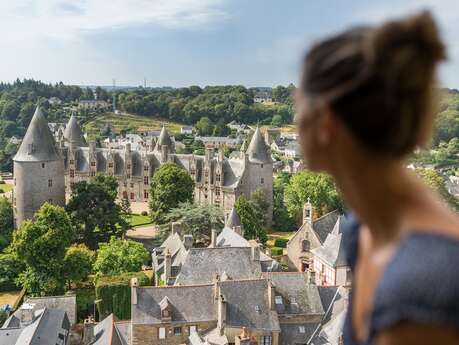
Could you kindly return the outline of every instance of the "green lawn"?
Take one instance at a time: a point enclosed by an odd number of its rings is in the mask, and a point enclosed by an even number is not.
[[[11,191],[13,187],[11,184],[0,184],[0,190],[4,193]]]
[[[151,218],[149,216],[145,216],[137,214],[131,214],[131,215],[126,218],[128,219],[126,219],[132,228],[134,228],[146,225],[152,224]]]
[[[135,131],[141,132],[153,130],[160,130],[163,125],[173,134],[180,133],[180,128],[183,124],[156,117],[149,117],[130,114],[123,113],[121,114],[108,113],[108,114],[98,116],[94,119],[85,124],[84,129],[91,134],[98,134],[101,127],[105,124],[110,124],[115,132],[118,132],[125,128],[129,128]]]

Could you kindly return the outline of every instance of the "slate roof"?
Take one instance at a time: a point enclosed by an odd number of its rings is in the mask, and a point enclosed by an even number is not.
[[[212,282],[215,274],[222,275],[224,271],[232,280],[243,279],[259,278],[262,271],[260,261],[254,261],[251,257],[251,248],[247,247],[242,248],[238,247],[218,247],[214,248],[191,248],[178,276],[175,285],[203,284]]]
[[[115,322],[114,324],[116,333],[117,333],[121,345],[128,345],[132,343],[130,341],[131,337],[131,326],[130,328],[131,323],[129,322],[124,321],[122,322]]]
[[[118,331],[115,326],[114,319],[114,315],[110,314],[103,320],[98,323],[94,326],[94,332],[95,340],[88,345],[126,345],[129,343],[123,341],[122,335]]]
[[[64,134],[64,138],[70,143],[76,146],[82,147],[83,146],[87,146],[87,143],[85,139],[82,131],[77,121],[76,115],[72,114],[65,128]]]
[[[313,221],[313,229],[316,233],[318,236],[321,243],[324,243],[328,235],[332,230],[338,219],[340,215],[339,211],[338,210],[334,210]]]
[[[76,295],[66,295],[62,296],[57,296],[35,297],[29,297],[25,299],[24,303],[33,304],[35,310],[44,308],[57,309],[62,310],[66,312],[70,322],[72,325],[76,323]]]
[[[307,344],[308,341],[314,333],[317,328],[320,324],[318,323],[301,323],[299,324],[281,324],[280,329],[281,327],[281,332],[279,336],[279,345],[288,345]]]
[[[19,327],[13,328],[6,328],[5,324],[0,330],[0,345],[47,345],[60,343],[59,335],[64,336],[64,333],[70,332],[70,323],[64,310],[45,308],[34,311],[34,319],[32,323],[28,325],[19,325]]]
[[[226,223],[226,227],[231,229],[237,226],[241,226],[240,218],[239,217],[235,208],[233,207],[230,212],[227,219]]]
[[[49,129],[47,121],[41,111],[38,105],[25,135],[20,146],[18,151],[13,160],[17,162],[40,162],[61,160],[61,158],[57,151],[55,142],[51,132]]]
[[[224,297],[227,303],[226,327],[245,327],[253,329],[276,331],[280,330],[279,322],[277,314],[274,310],[270,310],[268,302],[268,281],[265,279],[253,279],[255,280],[225,281],[220,282],[220,292]]]
[[[157,151],[161,151],[161,146],[166,145],[171,149],[171,153],[174,147],[174,144],[165,126],[163,126],[160,133],[157,143],[156,148]]]
[[[265,278],[270,278],[275,288],[276,296],[282,296],[282,304],[276,304],[276,308],[279,314],[296,314],[319,315],[324,315],[325,312],[321,300],[318,287],[314,284],[310,284],[308,274],[304,272],[272,272],[268,273],[264,273]]]
[[[133,324],[157,324],[161,323],[161,313],[160,302],[167,296],[170,302],[173,322],[201,322],[217,320],[216,307],[216,302],[214,302],[214,294],[213,285],[208,285],[155,287],[141,287],[135,288],[137,295],[137,304],[132,305],[131,315]]]
[[[253,135],[250,143],[248,147],[246,152],[249,156],[249,160],[260,163],[271,163],[272,159],[267,146],[261,134],[259,127],[257,127]]]
[[[345,216],[339,216],[339,217],[331,233],[327,237],[324,243],[319,247],[311,250],[311,252],[329,265],[333,267],[347,266],[347,262],[342,243],[342,228],[345,222]]]

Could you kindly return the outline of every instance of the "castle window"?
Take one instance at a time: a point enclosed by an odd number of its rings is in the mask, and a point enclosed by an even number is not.
[[[263,164],[261,164],[261,168],[263,169]]]
[[[180,327],[174,327],[174,335],[176,336],[180,336],[182,333],[182,328]]]
[[[307,239],[303,240],[302,241],[302,251],[305,252],[310,250],[310,244],[309,240],[305,240]]]
[[[261,178],[261,184],[264,184],[264,178]]]
[[[131,176],[130,174],[127,174],[127,175],[128,180]]]
[[[131,183],[130,186],[132,189],[134,187],[134,183]]]
[[[129,164],[127,164],[127,169],[130,170],[131,169],[131,165]]]
[[[127,187],[127,182],[125,182],[123,183],[124,187]]]
[[[52,187],[52,183],[53,185],[52,180],[53,179],[49,179],[48,182],[48,187]]]
[[[41,164],[42,168],[45,168],[45,163],[43,163]]]
[[[149,180],[148,176],[144,176],[144,184],[147,185],[149,184]]]
[[[92,161],[91,164],[92,167],[95,167],[96,166],[96,162],[94,161]]]
[[[70,160],[70,165],[73,165],[74,164],[74,160]]]
[[[148,199],[149,198],[149,194],[147,190],[144,190],[144,199]]]
[[[74,171],[72,168],[70,171],[70,178],[74,178]]]
[[[130,199],[133,200],[135,199],[135,194],[133,193],[130,194]]]
[[[270,336],[262,336],[261,339],[261,345],[271,345],[272,343],[272,337]]]
[[[74,184],[76,183],[72,182],[70,184],[70,188],[73,189],[74,188]]]
[[[148,171],[149,169],[148,165],[145,165],[144,167],[144,171]]]
[[[220,182],[221,178],[221,175],[220,174],[216,174],[216,181],[219,182]]]
[[[109,168],[113,168],[114,165],[113,162],[109,162],[108,166]]]
[[[166,337],[166,329],[164,327],[160,327],[158,330],[158,338],[161,339],[165,339]]]

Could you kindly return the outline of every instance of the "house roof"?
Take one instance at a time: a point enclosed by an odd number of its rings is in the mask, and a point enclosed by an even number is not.
[[[267,146],[263,138],[259,127],[257,127],[253,135],[249,145],[246,152],[249,156],[249,160],[260,163],[271,163],[272,159]]]
[[[339,211],[338,210],[334,210],[313,221],[313,229],[316,233],[318,236],[321,243],[324,243],[326,238],[328,235],[332,230],[338,219],[340,215]]]
[[[180,272],[176,280],[176,285],[203,284],[212,282],[216,274],[221,275],[225,272],[233,280],[242,279],[259,278],[262,271],[260,261],[253,261],[251,255],[251,248],[247,247],[242,248],[238,247],[217,247],[215,248],[191,248],[183,264]]]
[[[165,126],[163,126],[160,133],[157,143],[156,147],[157,151],[161,151],[161,146],[166,145],[171,149],[173,148],[173,142]]]
[[[61,160],[61,158],[56,148],[55,142],[46,120],[39,106],[38,105],[24,137],[17,153],[14,158],[14,161],[21,162],[40,162]]]
[[[90,344],[93,345],[112,345],[113,331],[114,326],[113,328],[114,319],[113,314],[111,314],[108,316],[103,320],[98,323],[94,326],[94,335],[96,340]]]
[[[166,296],[170,302],[172,318],[173,321],[192,322],[201,322],[215,320],[217,317],[214,299],[213,284],[208,285],[161,287],[141,287],[135,288],[137,296],[137,303],[132,305],[132,314],[131,316],[133,324],[157,324],[161,323],[161,310],[160,303]]]
[[[35,297],[29,297],[25,299],[24,303],[33,304],[35,310],[44,308],[57,309],[65,311],[72,325],[77,322],[76,317],[76,295],[65,295],[63,296],[57,296]]]
[[[269,308],[268,295],[268,281],[265,279],[251,279],[238,281],[230,280],[220,282],[220,292],[224,297],[227,303],[226,327],[243,327],[268,330],[273,331],[279,331],[280,329],[277,313]]]
[[[72,114],[65,128],[64,134],[64,138],[70,143],[76,146],[87,146],[87,143],[84,137],[83,132],[78,124],[76,116]]]
[[[237,226],[241,226],[241,224],[240,219],[235,208],[233,207],[230,212],[227,219],[226,223],[226,227],[231,228],[233,228]]]
[[[327,237],[324,243],[319,247],[311,250],[311,252],[329,265],[333,267],[346,266],[347,262],[342,243],[342,229],[345,222],[345,216],[341,215],[338,219],[331,233]]]
[[[308,341],[314,333],[317,328],[319,327],[320,323],[314,322],[312,323],[295,323],[289,324],[287,323],[281,324],[280,329],[281,327],[281,332],[279,338],[279,345],[286,345],[307,344]]]
[[[320,296],[318,286],[314,284],[310,284],[308,274],[303,272],[272,272],[268,273],[264,273],[264,276],[270,279],[274,285],[277,296],[282,296],[282,303],[276,303],[276,307],[279,314],[307,314],[322,315],[325,313]]]

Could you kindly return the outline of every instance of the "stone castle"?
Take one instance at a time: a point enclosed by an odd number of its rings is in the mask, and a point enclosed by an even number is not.
[[[205,155],[183,154],[176,153],[174,141],[164,126],[157,140],[152,139],[144,148],[132,150],[130,144],[126,144],[125,149],[97,148],[94,142],[87,143],[75,116],[72,115],[64,131],[60,131],[56,143],[38,106],[18,152],[14,158],[14,195],[13,202],[17,227],[24,219],[31,219],[44,202],[60,205],[65,205],[65,192],[69,193],[74,183],[91,179],[98,172],[116,177],[119,185],[118,198],[127,198],[132,202],[148,202],[151,178],[160,165],[169,162],[174,163],[188,171],[195,183],[194,198],[196,202],[214,205],[223,209],[226,216],[231,211],[237,198],[242,195],[248,196],[258,189],[263,190],[270,204],[267,214],[272,216],[273,182],[273,162],[259,128],[256,129],[247,148],[243,145],[240,152],[230,158],[225,157],[221,149],[217,151],[212,147],[206,147]]]

